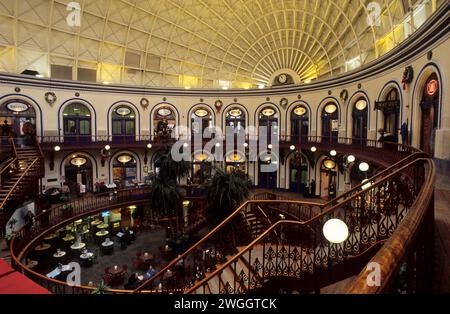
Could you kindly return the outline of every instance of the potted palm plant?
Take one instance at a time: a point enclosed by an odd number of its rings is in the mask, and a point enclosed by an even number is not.
[[[207,196],[210,205],[208,214],[210,222],[215,225],[230,215],[241,203],[247,199],[250,194],[251,188],[252,186],[251,181],[247,174],[238,170],[234,170],[230,172],[227,172],[221,169],[216,169],[214,176],[206,182]]]

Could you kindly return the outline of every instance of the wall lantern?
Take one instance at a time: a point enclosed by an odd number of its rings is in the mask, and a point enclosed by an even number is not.
[[[364,99],[362,99],[358,101],[357,102],[355,105],[356,109],[360,111],[364,110],[365,108],[366,110],[367,105],[367,101]]]
[[[80,167],[85,164],[86,164],[87,160],[86,158],[81,157],[77,157],[72,159],[71,158],[70,163],[75,166]]]
[[[326,106],[325,109],[324,109],[326,113],[330,114],[334,113],[337,109],[336,105],[334,104],[330,104]]]
[[[127,162],[131,161],[132,157],[129,155],[123,154],[125,155],[121,155],[116,159],[120,162],[124,164],[129,163]]]

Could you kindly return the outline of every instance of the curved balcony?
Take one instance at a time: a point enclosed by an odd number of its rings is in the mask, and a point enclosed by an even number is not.
[[[214,292],[206,288],[209,280],[220,277],[227,267],[233,265],[236,274],[243,256],[250,256],[256,245],[267,245],[267,251],[271,248],[271,254],[262,254],[262,258],[287,254],[280,251],[285,244],[298,251],[303,250],[302,245],[316,245],[317,253],[305,258],[313,261],[311,265],[315,269],[317,256],[324,255],[318,264],[326,261],[338,264],[347,259],[342,252],[352,253],[349,260],[357,260],[357,265],[361,266],[362,261],[366,262],[379,250],[374,259],[386,260],[386,256],[392,256],[390,243],[396,243],[398,251],[395,258],[388,259],[384,267],[390,268],[390,276],[395,277],[405,256],[416,252],[415,240],[418,239],[418,232],[428,232],[432,225],[430,216],[433,211],[432,194],[435,173],[433,163],[419,150],[399,144],[370,141],[354,143],[351,139],[337,139],[332,148],[342,151],[358,152],[363,156],[368,156],[375,162],[388,167],[369,179],[370,189],[362,183],[331,201],[323,204],[278,199],[272,195],[255,195],[254,199],[246,202],[224,221],[179,257],[175,259],[133,293],[153,293]],[[11,251],[14,267],[54,293],[91,293],[96,288],[83,286],[70,286],[63,282],[48,278],[35,272],[22,263],[22,259],[35,243],[54,230],[69,222],[112,206],[118,207],[148,201],[150,187],[120,191],[116,200],[109,199],[109,194],[81,200],[74,204],[74,210],[70,216],[64,216],[61,208],[37,215],[33,228],[23,228],[16,239],[11,242]],[[156,291],[151,286],[156,278],[161,278],[181,260],[189,256],[199,257],[198,253],[204,251],[204,244],[214,242],[219,243],[230,238],[230,230],[238,231],[230,242],[216,251],[226,253],[227,259],[215,260],[213,265],[202,264],[203,278],[184,278],[170,282],[161,289]],[[340,217],[350,225],[352,240],[345,244],[344,249],[336,250],[320,236],[323,223],[331,217]],[[222,277],[215,293],[250,292],[261,287],[262,274],[248,273],[247,278],[258,278],[258,282],[252,281],[255,286],[248,286],[239,280],[226,284]],[[313,230],[314,240],[308,243],[298,243],[299,235],[307,234]],[[282,264],[275,264],[269,274],[278,274],[280,265],[293,265],[289,254]],[[328,150],[331,144],[316,137],[315,147],[324,151]],[[257,227],[250,225],[247,219],[250,213],[264,223]],[[365,290],[356,284],[367,274],[362,273],[351,292],[359,293]],[[393,279],[377,290],[368,292],[384,292],[392,287]],[[387,225],[367,223],[382,219],[380,215],[391,222]],[[374,209],[382,205],[392,210],[377,213]],[[111,289],[108,293],[130,293],[134,291]],[[379,195],[386,194],[390,187],[392,192],[389,198],[381,198]],[[262,280],[275,280],[278,276],[270,276]],[[357,224],[365,226],[364,232],[357,228]],[[374,227],[377,231],[374,238],[370,233]],[[290,272],[295,282],[297,272]],[[424,243],[429,247],[432,241],[428,239]],[[405,245],[398,248],[400,239]],[[354,245],[359,247],[358,251],[353,250]],[[427,263],[423,263],[422,267],[428,267]],[[421,271],[416,266],[413,271]],[[243,223],[248,224],[242,229]],[[363,261],[357,257],[364,257]]]

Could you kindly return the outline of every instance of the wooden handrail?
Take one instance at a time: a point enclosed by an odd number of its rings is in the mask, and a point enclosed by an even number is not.
[[[363,269],[346,292],[349,294],[376,294],[383,293],[393,280],[408,252],[411,248],[425,219],[428,212],[434,210],[429,206],[434,197],[434,185],[436,177],[436,171],[434,163],[428,159],[427,162],[428,169],[426,178],[421,192],[411,208],[408,214],[402,221],[395,231],[385,244],[369,262],[380,264],[381,286],[369,286],[367,283],[367,278],[370,272],[367,268]]]
[[[9,191],[0,205],[0,208],[4,208],[3,207],[15,189],[20,182],[30,170],[39,160],[39,158],[35,158],[32,162],[25,170]]]
[[[0,171],[0,177],[12,164],[17,162],[17,152],[14,141],[12,137],[10,137],[7,139],[11,142],[12,152],[13,153],[12,156],[13,159],[4,167]]]
[[[323,209],[336,201],[332,200],[324,204],[311,202],[288,200],[279,201],[275,200],[260,200],[256,201],[250,200],[240,206],[228,217],[185,252],[173,260],[153,276],[136,289],[135,292],[137,293],[157,278],[165,273],[169,269],[196,249],[227,224],[246,206],[253,203],[278,203],[297,204],[314,206],[318,206]],[[391,170],[398,167],[413,157],[415,158],[421,153],[415,153],[401,160],[382,172],[369,179],[369,182],[375,178],[388,173],[390,174],[380,182],[372,184],[371,188],[376,187],[387,178],[391,177],[394,173],[398,173],[399,169],[398,169],[393,172]],[[349,202],[350,200],[364,192],[361,188],[367,182],[359,184],[349,191],[348,191],[336,199],[341,199],[342,197],[354,192],[359,189],[361,190],[350,198],[343,201],[345,202],[333,206],[328,210],[319,214],[314,217],[321,217],[325,214]],[[307,223],[311,222],[311,218],[305,222]],[[400,168],[400,170],[404,170],[404,166]]]
[[[186,292],[188,294],[194,291],[222,271],[239,258],[276,228],[281,225],[291,225],[306,226],[330,214],[337,209],[363,194],[377,187],[384,182],[396,176],[404,170],[420,162],[424,162],[425,161],[432,165],[433,169],[433,177],[434,175],[434,167],[429,159],[420,158],[415,160],[395,171],[391,173],[382,180],[374,184],[370,188],[361,191],[344,201],[344,203],[335,205],[328,209],[324,212],[306,221],[281,220],[277,222],[270,227],[248,245],[222,265],[206,277],[197,283]],[[417,207],[417,199],[412,206]],[[434,182],[427,182],[427,184],[432,186]],[[421,191],[423,192],[424,188],[422,186]]]

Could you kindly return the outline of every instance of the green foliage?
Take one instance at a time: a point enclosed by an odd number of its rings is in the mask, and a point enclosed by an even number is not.
[[[177,209],[181,208],[182,200],[182,196],[177,186],[175,181],[166,181],[156,178],[153,184],[152,188],[152,192],[151,207],[156,210],[157,210],[160,215],[165,216],[169,215],[174,214]]]
[[[111,288],[105,284],[103,280],[102,280],[96,288],[92,293],[93,294],[106,294],[106,292]]]
[[[210,205],[210,217],[213,223],[221,221],[233,212],[241,204],[247,199],[250,193],[252,185],[248,175],[241,171],[236,170],[229,172],[227,172],[221,169],[216,169],[215,175],[206,183],[207,195]]]
[[[178,162],[173,160],[172,156],[170,151],[167,151],[159,157],[156,162],[160,164],[160,171],[158,175],[159,179],[164,182],[168,183],[171,181],[175,181],[184,176],[188,174],[190,169],[190,163],[186,161],[182,161]]]

